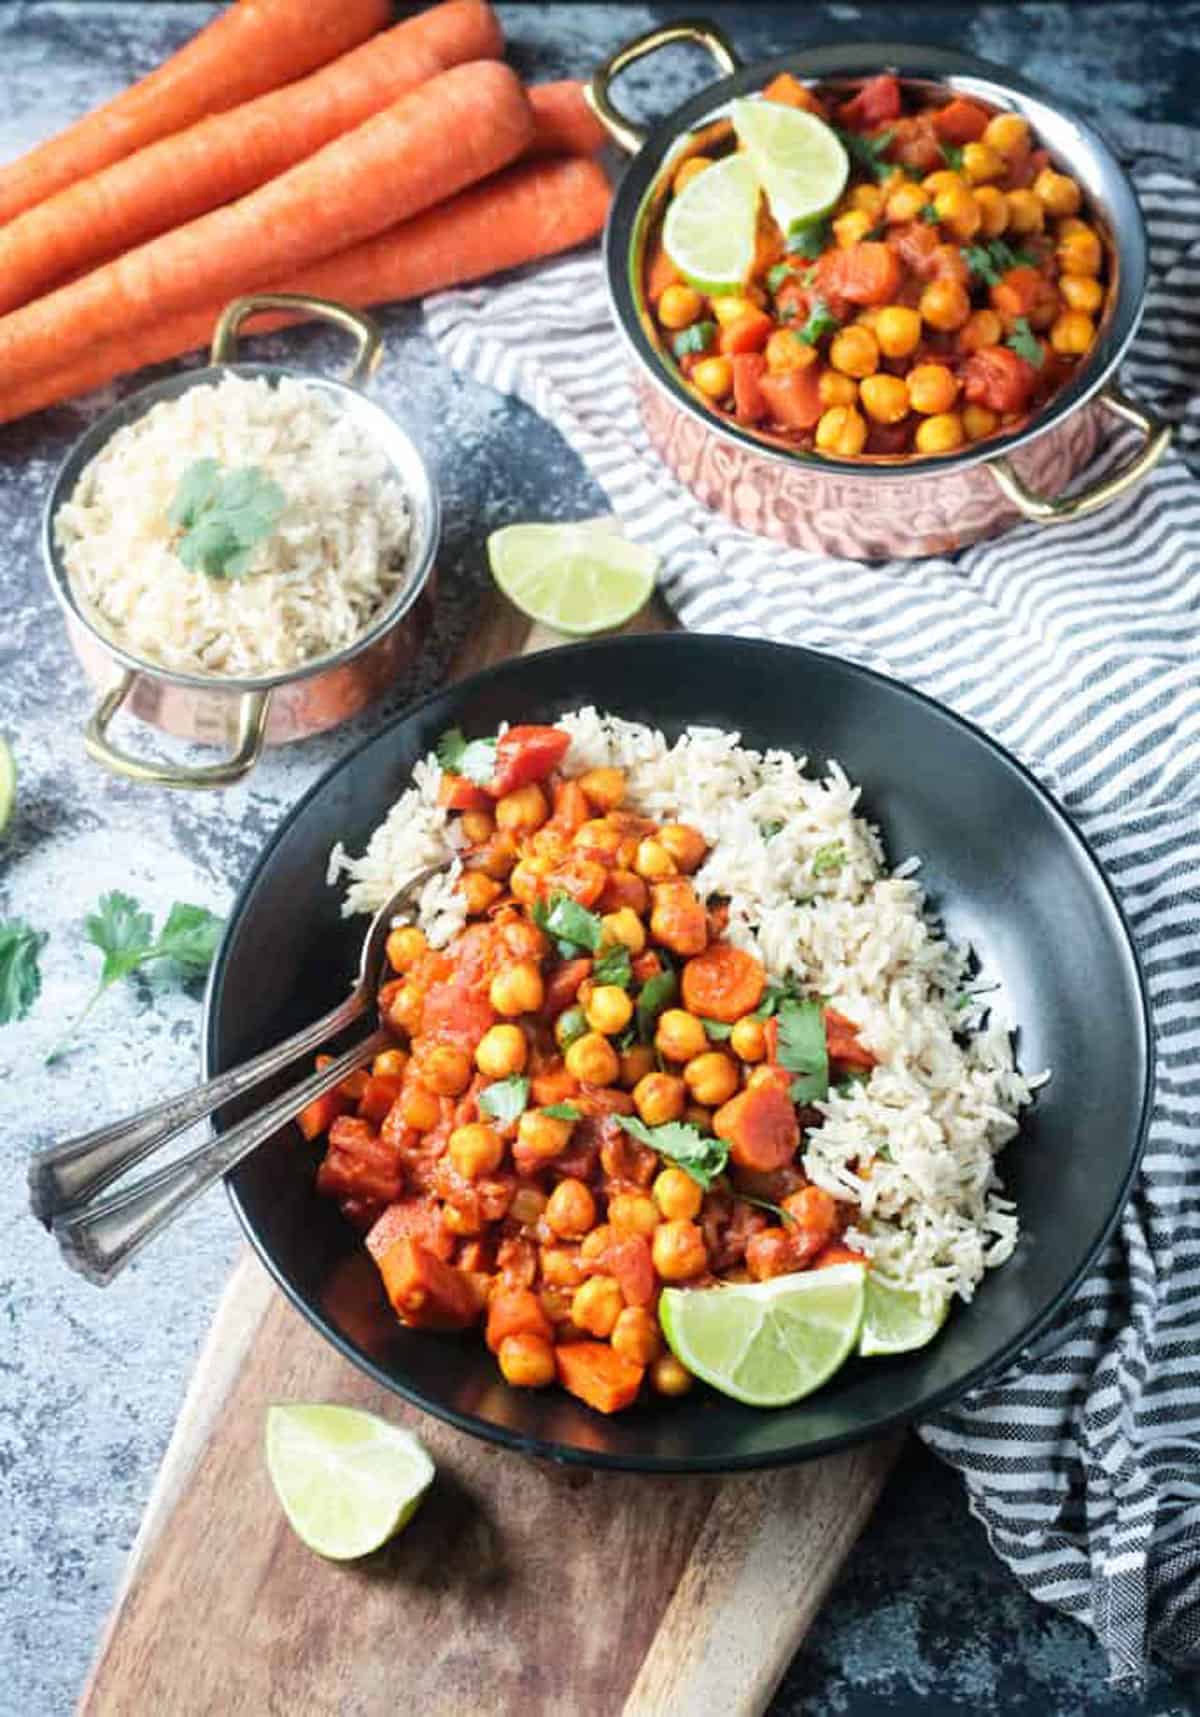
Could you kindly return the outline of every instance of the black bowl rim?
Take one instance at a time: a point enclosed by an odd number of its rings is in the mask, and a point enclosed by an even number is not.
[[[854,680],[875,682],[924,706],[935,719],[946,721],[979,741],[1032,791],[1089,868],[1111,908],[1135,977],[1140,1006],[1141,1048],[1145,1062],[1139,1122],[1129,1161],[1113,1206],[1066,1286],[1042,1313],[997,1352],[953,1383],[931,1394],[917,1413],[897,1411],[863,1429],[821,1439],[800,1449],[740,1457],[709,1455],[683,1458],[611,1454],[520,1434],[427,1398],[356,1347],[284,1277],[244,1209],[231,1171],[225,1182],[230,1201],[251,1246],[289,1301],[349,1362],[408,1403],[459,1430],[511,1450],[566,1465],[658,1474],[727,1473],[787,1466],[851,1447],[932,1415],[1028,1354],[1076,1294],[1116,1227],[1139,1170],[1150,1123],[1156,1071],[1156,1047],[1146,977],[1128,919],[1110,880],[1087,841],[1060,805],[1024,764],[974,723],[906,683],[832,654],[768,640],[726,636],[719,640],[725,649],[750,659],[783,651],[798,657],[833,661]],[[505,660],[416,700],[378,732],[368,735],[328,770],[290,807],[256,860],[231,907],[206,990],[202,1026],[202,1060],[206,1078],[222,1070],[216,1052],[217,1023],[232,936],[267,865],[284,834],[335,777],[369,747],[416,716],[448,692],[467,697],[521,660],[533,662],[550,653],[585,662],[590,654],[618,645],[631,651],[686,650],[699,640],[710,646],[718,639],[704,633],[654,633],[580,643]]]

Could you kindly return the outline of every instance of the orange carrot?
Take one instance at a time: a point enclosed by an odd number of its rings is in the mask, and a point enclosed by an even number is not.
[[[555,1351],[559,1380],[565,1388],[597,1411],[609,1414],[628,1408],[636,1397],[644,1375],[644,1368],[619,1354],[604,1342],[579,1341],[558,1346]]]
[[[586,155],[596,154],[608,141],[607,132],[584,100],[582,84],[574,79],[530,86],[527,93],[534,112],[536,128],[533,148],[536,153]]]
[[[278,277],[264,288],[313,294],[360,306],[405,300],[555,254],[594,237],[604,223],[610,195],[605,175],[594,162],[577,159],[525,162],[376,237],[294,275]],[[221,303],[214,302],[142,329],[138,334],[96,343],[82,356],[17,388],[0,388],[0,422],[7,422],[84,393],[117,377],[208,344]],[[304,318],[278,315],[254,319],[251,332],[264,332]]]
[[[447,70],[248,196],[163,235],[0,320],[0,392],[73,361],[114,326],[135,333],[160,320],[257,287],[371,237],[495,171],[524,151],[533,139],[533,117],[523,89],[511,68],[482,60]]]
[[[503,46],[501,31],[487,0],[449,0],[360,45],[308,77],[162,139],[45,200],[10,223],[0,244],[0,313],[15,308],[58,283],[257,188],[396,101],[405,92],[457,63],[500,56]]]
[[[390,19],[390,0],[239,0],[153,73],[0,170],[0,224],[79,180],[97,172],[150,143],[306,74],[365,40]]]

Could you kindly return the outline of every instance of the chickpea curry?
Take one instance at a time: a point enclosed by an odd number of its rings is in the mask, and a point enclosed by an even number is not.
[[[704,1288],[865,1259],[841,1243],[852,1209],[807,1180],[799,1161],[803,1135],[832,1079],[862,1076],[875,1062],[849,1022],[815,999],[770,982],[759,958],[727,940],[721,901],[703,899],[693,880],[708,851],[698,828],[639,815],[626,806],[626,777],[617,767],[564,774],[568,735],[555,727],[522,726],[491,742],[444,736],[440,801],[457,825],[466,924],[446,947],[434,949],[417,926],[395,927],[386,946],[393,977],[380,989],[379,1010],[398,1042],[300,1116],[304,1136],[327,1141],[316,1184],[364,1235],[391,1305],[405,1326],[432,1331],[480,1330],[509,1385],[539,1389],[556,1382],[606,1414],[632,1405],[645,1386],[663,1397],[686,1394],[693,1378],[662,1342],[656,1304],[665,1285]]]
[[[830,215],[782,231],[761,197],[753,265],[741,289],[711,294],[686,281],[666,252],[660,227],[647,244],[644,291],[666,355],[702,403],[721,417],[806,451],[847,459],[945,455],[1019,426],[1045,404],[1092,348],[1105,300],[1105,247],[1097,226],[1086,218],[1080,184],[1056,168],[1022,116],[949,93],[937,99],[887,73],[863,82],[857,91],[807,86],[785,72],[761,92],[766,100],[802,109],[835,128],[850,161],[845,188]],[[672,199],[714,164],[714,156],[694,154],[675,170]]]

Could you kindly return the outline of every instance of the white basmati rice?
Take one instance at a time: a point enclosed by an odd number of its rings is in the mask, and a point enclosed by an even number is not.
[[[711,850],[694,880],[701,895],[728,898],[730,939],[757,952],[776,980],[792,973],[854,1023],[879,1062],[866,1081],[847,1083],[818,1106],[825,1121],[806,1135],[804,1167],[810,1179],[858,1209],[847,1238],[870,1256],[881,1277],[934,1303],[956,1293],[969,1300],[985,1271],[1011,1256],[1019,1232],[1014,1206],[1003,1196],[994,1157],[1018,1131],[1018,1111],[1030,1101],[1030,1086],[1014,1065],[1010,1027],[993,1016],[970,975],[970,954],[942,939],[926,913],[911,859],[888,876],[878,832],[855,812],[859,793],[834,763],[824,780],[813,779],[792,754],[744,749],[737,734],[693,727],[671,745],[660,732],[585,708],[557,719],[573,740],[563,766],[569,774],[607,764],[626,770],[629,806],[652,817],[690,822],[704,833]],[[375,911],[410,873],[451,854],[448,815],[436,805],[440,769],[429,757],[358,860],[334,850],[328,879],[349,874],[345,913]],[[417,918],[435,946],[445,945],[465,921],[455,865],[423,891]]]
[[[55,518],[55,534],[75,594],[99,628],[135,656],[177,671],[239,678],[283,672],[345,647],[362,634],[403,580],[411,523],[407,497],[388,460],[366,430],[317,390],[285,377],[278,384],[229,374],[217,383],[193,387],[118,431],[86,468]],[[281,487],[286,504],[273,531],[255,547],[241,577],[214,577],[185,565],[176,551],[180,530],[169,521],[170,509],[186,470],[200,459],[215,459],[228,471],[254,467]]]

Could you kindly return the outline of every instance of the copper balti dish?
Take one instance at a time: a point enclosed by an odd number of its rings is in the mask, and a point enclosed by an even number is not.
[[[1130,180],[1099,133],[1040,89],[1004,69],[955,51],[922,46],[847,43],[800,50],[744,67],[721,29],[698,20],[660,27],[623,46],[595,73],[587,89],[588,101],[615,141],[633,157],[617,190],[604,239],[610,304],[630,355],[635,396],[650,443],[698,500],[749,531],[814,552],[864,559],[946,554],[1026,520],[1046,525],[1096,512],[1138,483],[1163,456],[1171,430],[1117,390],[1114,375],[1138,328],[1147,286],[1148,249],[1144,224]],[[909,83],[971,96],[1025,117],[1058,166],[1079,181],[1108,251],[1109,288],[1093,348],[1075,373],[1032,418],[1011,430],[947,455],[847,459],[807,453],[715,416],[663,355],[661,337],[644,298],[644,255],[677,169],[692,154],[709,153],[729,136],[728,102],[758,92],[780,71],[812,83],[846,83],[848,93],[864,79],[886,69]],[[704,46],[722,74],[651,131],[631,121],[613,102],[611,84],[630,65],[673,41]],[[1063,492],[1096,451],[1114,420],[1136,427],[1140,446],[1117,471],[1068,496]]]
[[[208,367],[169,377],[139,390],[97,421],[70,450],[57,475],[46,504],[41,538],[49,582],[65,613],[68,634],[78,660],[102,694],[84,731],[87,754],[113,772],[145,784],[186,789],[226,787],[254,768],[264,747],[304,739],[346,722],[383,693],[416,655],[431,619],[434,561],[440,534],[440,502],[425,461],[405,431],[361,390],[382,357],[381,335],[375,323],[355,310],[323,300],[287,294],[261,294],[233,301],[217,320]],[[273,675],[246,679],[176,672],[128,653],[97,624],[71,584],[54,536],[54,518],[84,469],[119,429],[143,416],[152,406],[230,373],[250,378],[299,380],[351,416],[380,445],[406,490],[412,521],[403,580],[367,630],[345,648]],[[236,361],[238,331],[247,319],[265,311],[297,312],[335,324],[356,341],[355,359],[343,380],[323,377],[286,366]],[[215,763],[192,766],[128,753],[109,738],[110,725],[121,708],[172,736],[221,748],[228,754]]]

